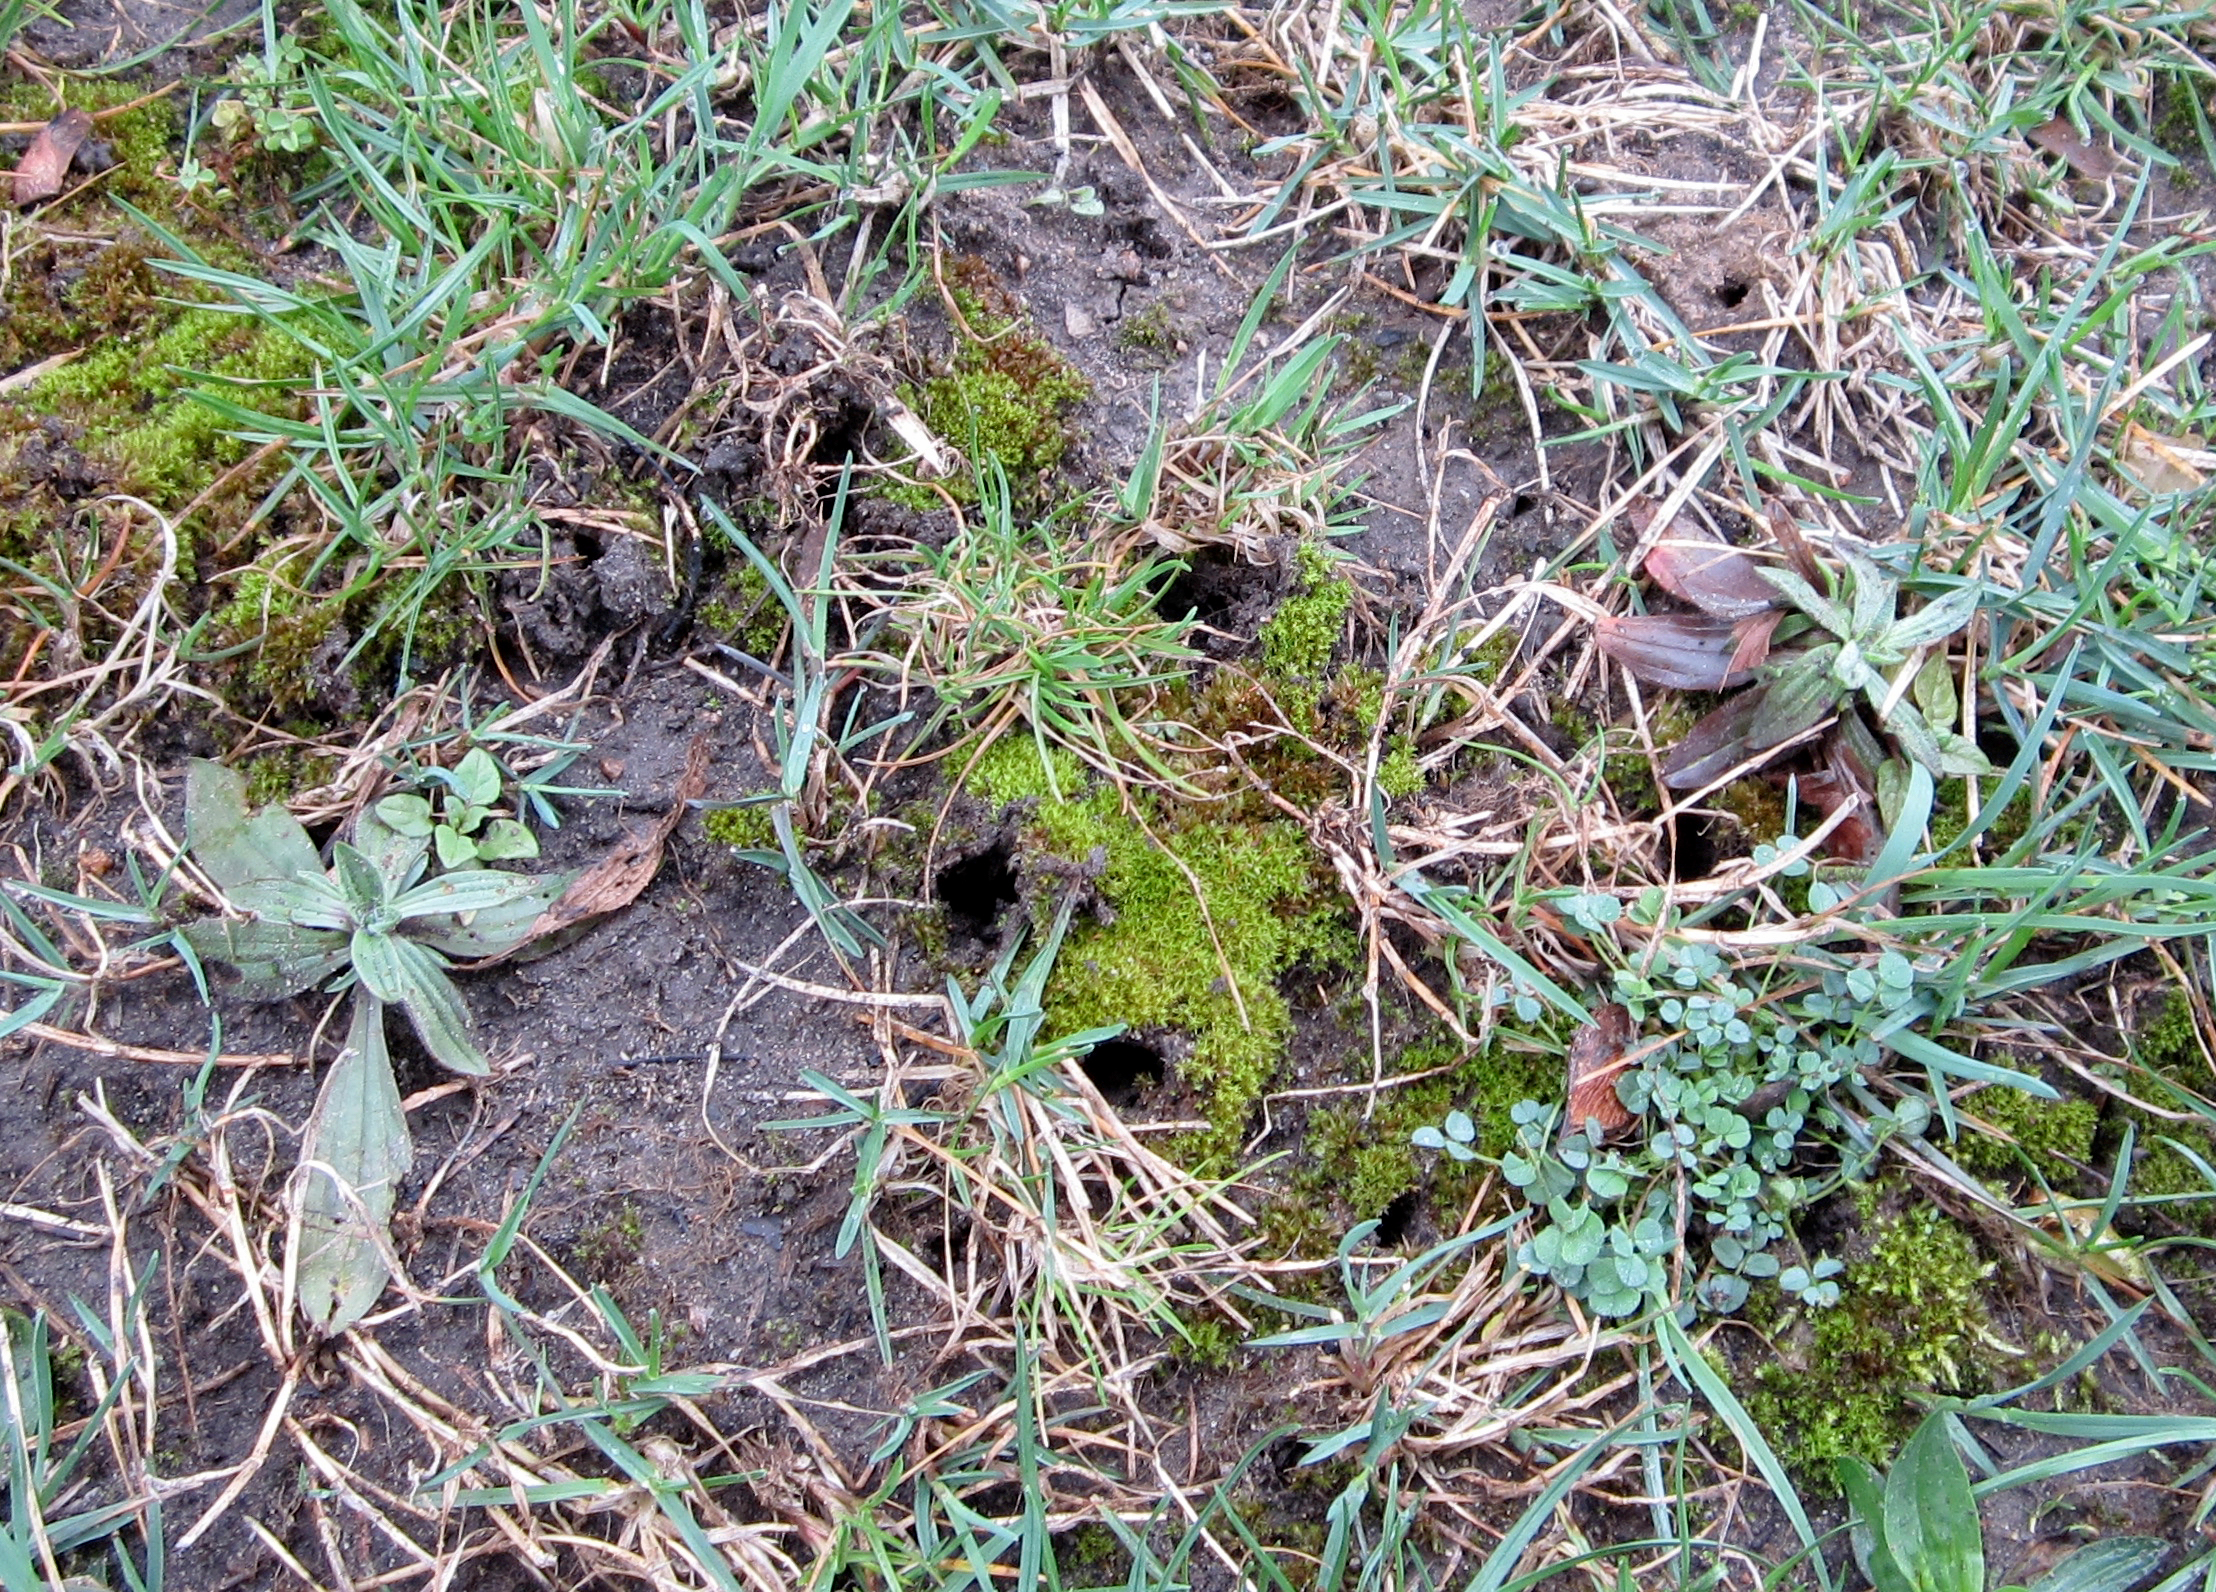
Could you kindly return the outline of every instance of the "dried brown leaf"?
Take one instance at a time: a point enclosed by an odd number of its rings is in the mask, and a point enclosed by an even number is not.
[[[659,871],[666,843],[693,801],[705,791],[710,748],[706,734],[695,738],[689,749],[686,764],[672,792],[667,811],[650,824],[637,827],[572,882],[511,951],[468,965],[480,969],[506,959],[535,943],[621,910],[638,897]]]
[[[1707,714],[1670,750],[1663,763],[1663,787],[1674,790],[1697,790],[1750,756],[1747,736],[1761,701],[1756,693],[1741,693]]]
[[[1643,570],[1670,593],[1712,615],[1737,621],[1778,607],[1778,591],[1762,578],[1755,560],[1727,542],[1705,524],[1680,514],[1665,531],[1646,556]],[[1651,507],[1644,516],[1633,516],[1651,521]]]
[[[1691,690],[1718,690],[1743,683],[1752,677],[1751,670],[1733,665],[1741,644],[1738,627],[1734,622],[1708,615],[1664,614],[1603,617],[1596,625],[1596,639],[1602,651],[1640,679],[1655,684]]]
[[[2105,180],[2118,174],[2123,164],[2115,154],[2083,138],[2066,118],[2057,117],[2030,130],[2026,136],[2037,147],[2064,160],[2081,175],[2094,180]]]
[[[93,128],[93,119],[84,110],[72,108],[49,121],[33,140],[14,172],[14,200],[19,206],[51,198],[61,192],[71,162]]]
[[[1626,1064],[1624,1053],[1635,1035],[1629,1011],[1620,1004],[1608,1003],[1593,1008],[1593,1021],[1580,1027],[1572,1038],[1568,1060],[1565,1132],[1582,1131],[1588,1122],[1597,1123],[1604,1139],[1629,1126],[1635,1119],[1617,1095],[1616,1082]]]

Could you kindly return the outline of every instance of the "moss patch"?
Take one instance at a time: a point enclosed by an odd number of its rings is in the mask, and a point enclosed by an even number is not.
[[[2073,1164],[2089,1162],[2099,1124],[2099,1108],[2093,1100],[2081,1098],[2052,1102],[2040,1100],[2010,1086],[1983,1088],[1962,1103],[1965,1109],[2014,1137],[2013,1145],[2003,1138],[1969,1130],[1955,1147],[1955,1156],[1965,1168],[1985,1176],[2016,1176],[2023,1172],[2019,1149],[2049,1184],[2066,1188],[2078,1176]]]
[[[995,460],[1020,493],[1035,492],[1039,479],[1059,466],[1071,439],[1067,413],[1091,394],[1090,382],[1034,330],[1019,301],[1000,287],[981,261],[956,261],[948,288],[960,318],[960,332],[951,367],[903,395],[934,433],[966,453],[981,467]],[[956,476],[941,484],[959,498],[974,499],[975,485]]]
[[[1208,813],[1165,814],[1142,798],[1140,810],[1162,847],[1120,805],[1118,791],[1105,789],[1081,800],[1043,800],[1027,828],[1026,855],[1057,859],[1054,871],[1031,866],[1034,878],[1099,866],[1098,887],[1113,916],[1074,929],[1057,962],[1045,999],[1051,1031],[1060,1035],[1111,1024],[1180,1033],[1190,1042],[1178,1075],[1198,1096],[1211,1128],[1186,1148],[1203,1163],[1230,1158],[1291,1034],[1291,1013],[1276,981],[1297,962],[1343,950],[1344,932],[1334,889],[1318,875],[1305,833],[1290,823],[1234,824]]]
[[[964,781],[964,789],[999,808],[1026,799],[1069,800],[1082,794],[1090,780],[1086,768],[1075,754],[1060,746],[1049,747],[1043,758],[1036,738],[1020,732],[1001,736],[979,756]]]
[[[1832,1461],[1849,1454],[1882,1466],[1922,1417],[1914,1393],[1972,1391],[1984,1379],[1988,1358],[1989,1315],[1982,1288],[1993,1267],[1981,1260],[1969,1234],[1929,1205],[1909,1205],[1896,1215],[1879,1218],[1868,1228],[1866,1253],[1848,1265],[1840,1304],[1785,1327],[1775,1356],[1764,1356],[1746,1400],[1749,1412],[1783,1458],[1819,1489],[1834,1490]]]
[[[1325,672],[1339,640],[1353,596],[1351,583],[1334,574],[1329,556],[1313,543],[1302,543],[1296,555],[1297,584],[1294,594],[1285,599],[1261,630],[1264,671],[1283,683],[1313,685]]]

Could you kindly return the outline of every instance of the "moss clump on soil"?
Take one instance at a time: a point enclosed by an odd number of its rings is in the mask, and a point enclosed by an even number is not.
[[[1178,343],[1167,302],[1157,299],[1135,314],[1125,318],[1117,335],[1117,343],[1127,351],[1165,358],[1175,352]]]
[[[2193,1158],[2216,1167],[2216,1129],[2204,1121],[2182,1123],[2132,1110],[2127,1112],[2139,1129],[2130,1193],[2155,1198],[2211,1193],[2211,1180]],[[2132,1087],[2156,1103],[2190,1109],[2188,1102],[2165,1085],[2207,1094],[2208,1064],[2197,1039],[2193,1006],[2182,989],[2169,989],[2152,1018],[2144,1022],[2131,1042],[2134,1059],[2157,1075],[2153,1080],[2134,1078]],[[2216,1232],[2216,1200],[2161,1207],[2171,1219],[2199,1232]]]
[[[1394,738],[1379,764],[1376,776],[1377,787],[1389,798],[1397,799],[1413,795],[1424,788],[1426,780],[1417,760],[1413,744],[1406,736]]]
[[[1311,683],[1323,676],[1337,643],[1354,593],[1350,582],[1334,574],[1329,556],[1314,543],[1302,543],[1296,554],[1296,587],[1261,629],[1264,671],[1284,683]]]
[[[996,460],[1019,494],[1034,494],[1041,479],[1059,465],[1071,440],[1068,412],[1090,395],[1091,383],[1033,329],[1019,301],[999,287],[981,261],[958,260],[950,270],[949,292],[959,316],[959,335],[951,367],[903,395],[934,433],[968,454],[979,467]],[[959,499],[974,499],[975,484],[957,476],[941,483]],[[936,497],[928,494],[919,507],[936,506]]]
[[[701,603],[696,613],[700,626],[722,635],[749,655],[763,659],[771,657],[782,643],[788,618],[769,590],[766,577],[749,562],[726,580],[721,593]]]
[[[1043,757],[1035,737],[1014,732],[997,738],[978,758],[964,780],[964,788],[997,808],[1028,799],[1068,800],[1082,794],[1089,781],[1085,766],[1076,755],[1061,747],[1050,747]]]
[[[1815,1312],[1756,1371],[1746,1402],[1749,1413],[1789,1464],[1818,1488],[1832,1489],[1834,1459],[1852,1454],[1882,1467],[1923,1413],[1913,1395],[1935,1391],[1970,1392],[1985,1373],[1991,1322],[1982,1287],[1994,1268],[1980,1259],[1970,1234],[1929,1205],[1911,1205],[1870,1225],[1865,1257],[1849,1262],[1839,1305]]]
[[[210,634],[218,647],[252,646],[251,658],[237,673],[237,683],[281,713],[295,712],[312,705],[319,695],[317,658],[340,624],[341,604],[293,585],[289,561],[276,567],[256,565],[238,572],[231,597],[210,615]]]
[[[298,746],[253,757],[244,766],[248,799],[256,807],[288,801],[298,793],[326,783],[335,771],[338,760],[326,755],[311,754]]]
[[[87,453],[116,470],[120,485],[164,508],[181,507],[207,489],[219,473],[245,456],[248,445],[229,434],[229,423],[191,395],[195,388],[208,387],[252,408],[275,392],[280,404],[290,405],[294,385],[309,374],[309,358],[299,343],[241,316],[210,309],[191,309],[157,332],[112,341],[43,379],[28,395],[30,407],[68,419],[83,428]]]
[[[1938,784],[1929,829],[1935,848],[1943,850],[1958,841],[1969,825],[1966,780],[1950,779]],[[2007,809],[1984,831],[1980,842],[1988,855],[2005,853],[2027,834],[2033,813],[2029,784],[2012,799]]]
[[[741,849],[776,850],[778,844],[768,805],[758,804],[722,807],[709,810],[703,816],[703,831],[712,842]]]
[[[1459,1208],[1473,1196],[1485,1166],[1419,1153],[1410,1141],[1416,1128],[1437,1124],[1453,1108],[1467,1112],[1477,1125],[1479,1154],[1494,1161],[1514,1144],[1513,1107],[1522,1099],[1553,1100],[1563,1092],[1563,1063],[1560,1055],[1544,1050],[1512,1048],[1498,1040],[1482,1051],[1466,1055],[1454,1041],[1424,1042],[1402,1050],[1392,1075],[1438,1072],[1438,1076],[1380,1091],[1366,1122],[1360,1105],[1324,1108],[1311,1114],[1302,1133],[1300,1155],[1284,1185],[1261,1213],[1266,1250],[1273,1255],[1318,1258],[1333,1253],[1340,1236],[1356,1223],[1380,1217],[1400,1197],[1424,1189],[1435,1208]]]
[[[1996,1086],[1982,1089],[1961,1103],[1963,1108],[2012,1136],[2015,1142],[1969,1129],[1955,1148],[1955,1157],[1964,1167],[1985,1177],[2020,1175],[2019,1149],[2049,1184],[2066,1186],[2076,1175],[2075,1163],[2089,1162],[2099,1124],[2099,1108],[2092,1099],[2078,1098],[2052,1102],[2040,1100],[2014,1087]]]
[[[1041,801],[1027,826],[1026,853],[1060,860],[1061,872],[1097,870],[1097,887],[1110,912],[1072,931],[1057,960],[1045,1000],[1051,1031],[1060,1035],[1118,1023],[1139,1031],[1176,1031],[1189,1042],[1177,1075],[1197,1096],[1211,1127],[1183,1148],[1200,1163],[1228,1160],[1291,1035],[1291,1013],[1276,980],[1303,959],[1324,959],[1343,951],[1344,930],[1332,887],[1318,876],[1306,836],[1298,826],[1282,822],[1238,824],[1198,811],[1166,815],[1140,797],[1138,818],[1122,808],[1118,790],[1105,789],[1082,799]],[[1051,914],[1049,903],[1033,902],[1035,921]]]

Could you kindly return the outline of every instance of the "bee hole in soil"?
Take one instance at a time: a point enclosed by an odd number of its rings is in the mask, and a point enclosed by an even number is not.
[[[1164,1077],[1164,1059],[1152,1047],[1135,1040],[1119,1037],[1096,1044],[1080,1062],[1082,1070],[1108,1104],[1121,1109],[1135,1102],[1143,1086],[1161,1083]]]
[[[1397,1246],[1407,1236],[1416,1216],[1420,1202],[1418,1191],[1411,1189],[1403,1192],[1389,1202],[1379,1217],[1373,1239],[1380,1247]]]
[[[1715,290],[1714,296],[1719,304],[1728,309],[1736,309],[1746,300],[1750,291],[1750,285],[1737,279],[1725,279]]]
[[[948,864],[937,873],[934,890],[945,908],[951,927],[978,940],[990,942],[998,938],[998,920],[1004,909],[1018,901],[1017,873],[1012,845],[1004,840],[990,848]]]

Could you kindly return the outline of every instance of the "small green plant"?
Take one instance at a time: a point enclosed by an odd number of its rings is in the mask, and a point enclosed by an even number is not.
[[[1857,1564],[1876,1592],[1986,1592],[1982,1526],[1969,1476],[1950,1430],[1950,1414],[1936,1410],[1920,1425],[1882,1480],[1867,1462],[1852,1457],[1839,1460],[1839,1479],[1856,1515],[1851,1540]],[[2128,1592],[2167,1557],[2168,1546],[2153,1538],[2114,1537],[2084,1545],[2053,1566],[2028,1592]],[[2027,1592],[2019,1586],[2001,1592]]]
[[[270,32],[262,52],[242,54],[232,65],[229,77],[234,91],[218,101],[209,117],[214,127],[230,139],[276,153],[303,154],[317,147],[319,136],[314,104],[306,73],[307,52],[297,40]],[[204,169],[191,162],[196,174]],[[199,185],[190,179],[187,187]]]
[[[430,839],[442,869],[464,869],[480,863],[535,858],[540,852],[536,835],[515,818],[494,813],[503,791],[503,772],[498,761],[482,747],[468,750],[452,770],[434,766],[419,771],[419,782],[441,788],[436,806],[431,797],[409,791],[386,797],[377,804],[377,816],[398,835],[411,839]]]
[[[345,1045],[326,1077],[302,1141],[296,1292],[307,1318],[327,1331],[340,1332],[367,1313],[388,1277],[386,1224],[413,1150],[386,1049],[385,1008],[398,1005],[433,1058],[455,1072],[484,1076],[490,1065],[471,1033],[468,1012],[446,972],[449,956],[502,956],[521,947],[571,876],[537,877],[461,868],[425,880],[430,838],[397,833],[372,809],[358,817],[351,840],[335,841],[327,870],[303,827],[281,806],[250,810],[241,776],[212,762],[194,760],[187,775],[187,846],[194,860],[248,917],[203,919],[178,931],[194,955],[236,968],[249,999],[280,1000],[339,976],[335,989],[352,990],[352,1017]]]

